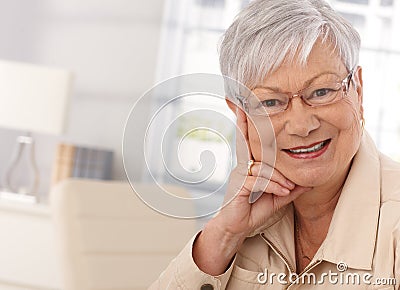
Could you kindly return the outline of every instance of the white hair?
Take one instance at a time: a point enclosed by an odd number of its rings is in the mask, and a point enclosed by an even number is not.
[[[339,56],[349,71],[355,67],[358,63],[360,43],[360,37],[358,33],[349,22],[331,8],[325,0],[255,0],[239,13],[235,20],[223,36],[220,48],[220,66],[222,74],[243,84],[252,89],[263,81],[267,75],[275,70],[286,60],[292,61],[295,57],[301,64],[305,64],[312,49],[317,40],[328,41],[333,45],[333,49]]]

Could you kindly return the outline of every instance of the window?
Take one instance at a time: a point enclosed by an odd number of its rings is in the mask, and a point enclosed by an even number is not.
[[[362,43],[360,58],[360,63],[363,68],[364,82],[364,103],[366,127],[376,142],[381,151],[400,161],[400,115],[398,111],[400,104],[400,78],[395,76],[400,67],[400,42],[397,36],[400,35],[400,22],[394,20],[400,18],[400,5],[396,6],[392,0],[330,0],[331,5],[353,24],[361,35]],[[168,0],[164,30],[163,51],[161,57],[159,76],[160,80],[177,75],[201,72],[220,74],[219,68],[217,48],[222,33],[231,23],[234,17],[249,1],[245,0]],[[213,136],[205,132],[198,131],[189,138],[185,148],[182,147],[181,163],[191,170],[198,170],[201,152],[207,149],[217,153],[221,160],[230,159],[223,151],[224,145]],[[172,150],[176,150],[176,140],[180,139],[184,130],[193,120],[182,118],[181,123],[177,125],[176,134],[169,141]],[[212,180],[215,184],[222,183],[230,171],[230,163],[218,164],[220,169]],[[174,110],[180,110],[194,108],[200,104],[198,99],[193,98],[181,102]],[[229,110],[220,104],[214,104],[222,110]],[[233,137],[235,132],[231,131],[226,134]],[[165,176],[164,171],[160,170],[160,176]],[[234,149],[231,137],[229,141]]]
[[[380,3],[381,6],[393,6],[394,2],[394,0],[381,0]]]
[[[400,34],[400,25],[396,19],[400,17],[400,6],[396,6],[392,7],[394,1],[384,0],[369,0],[365,9],[356,9],[360,5],[354,4],[350,4],[344,7],[339,0],[331,0],[331,4],[337,10],[356,27],[361,36],[360,64],[363,68],[364,88],[364,107],[365,111],[366,127],[368,131],[372,136],[380,150],[400,162],[400,116],[396,112],[400,105],[400,80],[396,73],[400,64],[400,43],[397,36]],[[345,1],[348,2],[360,2],[358,1]]]
[[[228,108],[224,100],[212,98],[205,96],[193,96],[189,98],[183,98],[172,105],[175,115],[181,115],[175,126],[175,135],[169,135],[167,140],[163,140],[171,154],[166,154],[164,164],[160,164],[157,160],[153,160],[153,166],[169,166],[178,175],[184,179],[186,173],[195,173],[206,167],[213,167],[212,176],[207,182],[193,186],[188,181],[184,186],[193,191],[201,189],[205,191],[217,191],[223,194],[226,190],[220,185],[225,184],[235,160],[234,143],[234,115]],[[168,0],[167,4],[163,37],[163,48],[160,58],[159,80],[164,80],[172,76],[201,72],[220,75],[217,47],[224,30],[230,25],[234,17],[249,1],[235,0]],[[147,177],[166,182],[180,182],[166,170],[160,169],[157,176]],[[216,109],[215,116],[208,116],[191,111],[206,106]],[[206,130],[191,130],[196,127],[203,127],[218,128],[217,132],[223,132],[222,136]],[[179,146],[178,159],[173,156]],[[190,118],[184,116],[190,111]],[[157,151],[157,145],[153,150]]]

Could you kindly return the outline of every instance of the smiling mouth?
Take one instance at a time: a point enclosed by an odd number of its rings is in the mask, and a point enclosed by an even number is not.
[[[327,145],[330,143],[331,139],[327,139],[327,140],[322,141],[306,146],[302,146],[286,149],[281,149],[284,151],[288,153],[295,154],[304,154],[317,152],[321,150]]]

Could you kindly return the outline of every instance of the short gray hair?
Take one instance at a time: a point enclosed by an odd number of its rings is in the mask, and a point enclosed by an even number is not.
[[[263,81],[267,75],[277,69],[286,59],[293,60],[297,52],[300,63],[305,64],[314,44],[320,38],[331,43],[346,67],[349,71],[358,64],[360,41],[360,37],[358,33],[349,22],[331,8],[325,0],[255,0],[239,13],[235,20],[223,36],[219,51],[220,55],[220,66],[222,74],[243,84],[252,89]]]

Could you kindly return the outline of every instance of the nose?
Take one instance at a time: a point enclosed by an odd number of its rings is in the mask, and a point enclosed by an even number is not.
[[[292,135],[296,135],[302,137],[306,137],[313,131],[320,127],[320,122],[315,114],[315,110],[303,102],[301,98],[293,98],[291,102],[290,106],[287,110],[286,115],[286,119],[285,123],[284,128],[287,134]]]

